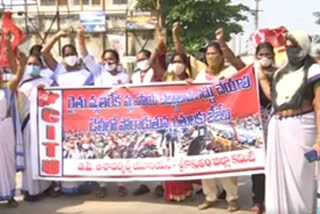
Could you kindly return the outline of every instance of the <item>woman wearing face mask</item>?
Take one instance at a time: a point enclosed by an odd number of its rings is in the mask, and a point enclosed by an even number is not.
[[[40,73],[41,73],[41,76],[47,78],[52,79],[54,74],[52,70],[49,68],[47,66],[45,62],[41,53],[43,46],[38,44],[36,44],[32,46],[29,51],[29,56],[39,56],[43,65],[43,66]]]
[[[120,69],[120,58],[118,52],[112,49],[108,49],[102,52],[102,64],[96,63],[94,57],[89,54],[85,42],[85,36],[83,28],[81,26],[78,28],[77,35],[80,52],[81,57],[87,68],[91,71],[93,75],[94,85],[104,87],[110,87],[121,84],[129,83],[129,76],[127,73]],[[107,182],[99,182],[99,188],[96,192],[96,197],[101,198],[105,197],[107,194]],[[128,192],[127,188],[121,183],[118,183],[118,192],[120,197],[124,197],[127,196]]]
[[[156,81],[154,77],[155,77],[154,69],[152,67],[150,61],[151,56],[151,52],[149,50],[143,49],[137,54],[137,63],[135,71],[131,78],[131,82],[134,84],[148,83]],[[150,192],[150,188],[145,184],[140,184],[138,188],[134,190],[133,195],[138,196],[145,194],[149,192]]]
[[[137,65],[134,73],[131,78],[131,82],[134,84],[157,82],[161,80],[162,79],[157,76],[161,76],[161,72],[164,72],[160,65],[159,60],[161,54],[159,50],[160,50],[159,46],[163,46],[163,42],[164,41],[160,40],[157,45],[156,49],[153,54],[148,50],[144,49],[140,51],[137,55]],[[133,195],[138,196],[143,195],[150,192],[150,188],[145,184],[140,184],[138,188],[134,190]],[[157,197],[162,197],[163,195],[164,190],[161,184],[159,184],[155,187],[154,191],[154,195]],[[159,74],[159,70],[161,70],[160,72]]]
[[[83,27],[79,27],[77,35],[79,44],[80,54],[84,63],[88,69],[92,72],[94,79],[94,85],[97,86],[106,86],[104,87],[115,85],[129,83],[129,75],[124,71],[120,67],[120,58],[118,53],[116,50],[110,49],[104,50],[101,57],[102,64],[97,63],[94,58],[94,57],[89,54],[85,42],[85,37]]]
[[[137,55],[137,65],[135,71],[135,72],[132,76],[131,80],[133,84],[147,83],[154,82],[157,80],[155,78],[156,76],[154,72],[154,68],[152,67],[150,62],[151,58],[151,52],[147,50],[143,49]]]
[[[181,53],[175,53],[172,57],[169,65],[168,66],[167,71],[164,75],[164,81],[184,81],[190,78],[191,66],[190,66],[188,57],[185,54]],[[169,201],[176,201],[178,202],[183,201],[192,195],[193,189],[192,182],[190,181],[166,181],[165,184],[165,199]],[[175,141],[171,143],[173,144],[167,146],[171,148],[172,154],[167,154],[170,156],[174,156]]]
[[[79,87],[92,84],[93,80],[91,73],[80,64],[76,49],[73,45],[65,45],[62,49],[63,63],[59,63],[55,60],[51,54],[51,51],[54,45],[60,38],[69,36],[68,35],[67,31],[60,31],[54,35],[52,39],[43,47],[42,51],[42,55],[47,65],[50,69],[54,71],[53,84],[63,87]],[[78,193],[83,190],[85,191],[86,187],[81,184],[87,184],[80,182],[70,182],[65,181],[61,183],[61,192],[68,194],[73,194]]]
[[[176,53],[172,56],[171,61],[167,68],[167,72],[165,73],[163,78],[164,78],[165,81],[183,81],[187,79],[191,78],[189,73],[191,70],[191,68],[188,62],[188,57],[184,54],[178,53]]]
[[[51,51],[54,45],[60,38],[69,36],[66,31],[60,31],[43,47],[42,51],[42,55],[47,65],[50,69],[54,71],[54,80],[58,86],[68,87],[72,87],[83,86],[92,84],[93,79],[91,73],[81,65],[76,49],[73,45],[69,44],[62,47],[62,51],[63,63],[59,63],[55,60],[51,54]]]
[[[268,145],[266,167],[266,209],[267,213],[301,213],[305,214],[310,213],[315,213],[315,192],[316,188],[315,183],[315,164],[307,161],[304,154],[314,149],[320,155],[320,67],[310,55],[311,43],[308,34],[302,31],[293,31],[288,34],[286,42],[286,50],[288,58],[288,63],[273,74],[272,90],[265,90],[271,92],[272,104],[274,111],[275,111],[269,123],[268,132]],[[258,79],[263,79],[267,78],[265,74],[261,72]]]
[[[30,55],[27,60],[27,64],[25,68],[25,73],[23,79],[19,85],[20,98],[22,111],[22,130],[25,149],[25,169],[22,174],[23,177],[22,182],[22,191],[24,194],[24,200],[29,201],[36,201],[40,199],[41,194],[45,191],[49,189],[51,182],[42,180],[34,180],[32,177],[32,155],[34,155],[32,151],[31,142],[36,139],[31,139],[31,130],[32,128],[30,122],[30,103],[32,99],[32,96],[36,96],[36,90],[39,85],[50,86],[54,82],[50,79],[46,78],[40,76],[43,65],[40,57],[35,55]]]
[[[111,49],[108,49],[103,52],[102,57],[103,64],[97,64],[94,60],[92,56],[88,55],[84,58],[83,58],[86,65],[92,72],[94,76],[94,85],[97,86],[106,86],[104,87],[111,86],[120,84],[124,84],[129,82],[129,77],[127,73],[122,70],[119,70],[119,55],[116,51]]]
[[[266,139],[268,127],[268,122],[270,114],[271,109],[270,92],[270,84],[272,81],[272,74],[278,69],[274,65],[274,56],[275,58],[273,46],[270,43],[266,42],[258,45],[256,49],[256,63],[254,64],[254,68],[257,74],[262,73],[264,74],[265,78],[259,79],[259,87],[260,107],[263,127],[264,131],[265,143],[267,143]],[[252,182],[253,202],[254,204],[251,210],[256,214],[260,214],[264,211],[265,193],[265,174],[257,174],[251,176]]]
[[[218,42],[212,42],[205,47],[204,52],[205,53],[204,60],[208,67],[204,70],[200,71],[196,78],[196,81],[210,81],[222,79],[230,77],[238,71],[235,68],[231,66],[227,66],[224,62],[224,56],[221,47]]]
[[[265,143],[266,140],[268,121],[270,114],[271,105],[270,98],[270,84],[272,80],[272,75],[277,68],[274,65],[274,52],[273,47],[270,43],[266,42],[258,45],[256,49],[256,62],[254,65],[255,71],[257,74],[264,73],[266,78],[259,80],[259,92],[262,120],[264,131],[265,139]],[[263,213],[264,209],[265,193],[265,178],[264,174],[259,174],[257,175],[252,175],[252,182],[253,202],[253,206],[251,210],[255,213],[259,214]],[[225,57],[233,66],[239,70],[243,69],[246,65],[240,58],[236,57],[226,44],[224,40],[224,34],[223,29],[219,29],[216,33],[216,36],[223,51]]]
[[[206,46],[204,53],[204,60],[207,65],[207,69],[199,72],[195,80],[197,82],[218,81],[218,80],[230,77],[238,71],[234,67],[225,65],[224,60],[224,56],[220,46],[218,42],[213,42]],[[237,179],[229,177],[228,178],[210,179],[202,180],[202,185],[203,191],[206,197],[205,202],[198,207],[201,210],[203,210],[216,205],[218,195],[217,182],[218,180],[226,192],[226,197],[228,204],[228,211],[233,212],[239,210],[240,208],[238,201],[238,192]]]
[[[265,42],[258,45],[255,56],[256,58],[256,62],[254,65],[255,73],[259,75],[262,73],[265,78],[259,79],[259,89],[262,123],[264,131],[265,143],[267,144],[266,138],[267,134],[268,122],[270,115],[271,106],[270,87],[270,83],[272,82],[272,78],[273,74],[277,69],[274,65],[275,60],[275,56],[273,47],[269,42]],[[264,174],[260,174],[256,175],[252,175],[252,181],[253,203],[254,204],[251,210],[256,214],[260,214],[264,212],[265,192],[265,178]],[[246,66],[244,62],[240,58],[235,56],[235,55],[232,51],[227,45],[224,39],[224,30],[221,28],[216,31],[216,39],[217,39],[225,57],[237,70],[241,70]]]
[[[15,68],[12,68],[14,73],[16,74],[12,80],[5,86],[3,82],[3,71],[0,69],[0,140],[0,201],[7,201],[7,206],[11,208],[17,207],[18,204],[14,198],[16,190],[16,171],[24,170],[24,163],[22,137],[20,119],[17,104],[16,93],[19,83],[23,77],[25,61],[21,54],[19,54],[20,56]],[[11,50],[10,37],[6,31],[3,31],[5,39],[8,61],[12,60],[16,60]]]

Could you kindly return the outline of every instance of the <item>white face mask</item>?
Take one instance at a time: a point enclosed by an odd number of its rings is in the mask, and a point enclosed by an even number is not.
[[[68,56],[64,58],[64,62],[69,66],[71,67],[75,66],[78,61],[78,56],[74,55],[70,56]]]
[[[109,72],[113,71],[117,68],[117,64],[115,63],[111,64],[107,63],[104,65],[105,70]]]
[[[176,76],[177,75],[181,75],[184,71],[185,69],[185,65],[181,63],[170,63],[168,67],[168,71],[169,73],[174,72]]]
[[[141,70],[141,71],[145,71],[149,69],[150,68],[150,64],[148,59],[145,60],[141,61],[140,60],[137,64],[137,68]]]
[[[269,58],[265,57],[261,57],[263,58],[259,59],[259,62],[261,66],[265,68],[271,66],[273,62],[273,60]]]

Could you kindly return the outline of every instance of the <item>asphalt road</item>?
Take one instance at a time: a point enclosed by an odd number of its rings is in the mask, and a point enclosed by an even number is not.
[[[157,199],[153,197],[151,193],[142,196],[136,197],[131,194],[128,197],[120,198],[117,193],[117,188],[115,184],[110,184],[108,187],[108,194],[106,198],[102,199],[97,199],[93,193],[85,195],[71,196],[61,196],[57,198],[45,198],[38,202],[24,202],[20,194],[16,198],[19,202],[19,208],[7,208],[5,203],[0,202],[0,214],[193,214],[197,213],[202,214],[221,214],[230,213],[226,210],[227,204],[223,201],[219,201],[217,207],[203,211],[199,211],[197,207],[204,199],[201,194],[193,194],[193,197],[184,202],[167,202],[163,199]],[[241,210],[234,213],[239,214],[246,214],[250,213],[251,199],[251,186],[250,177],[241,177],[239,180]],[[130,182],[132,183],[125,183],[131,193],[140,183]],[[19,194],[20,180],[20,175],[17,175],[17,179],[18,187],[17,191]],[[156,183],[154,182],[147,183],[150,187],[154,187]]]

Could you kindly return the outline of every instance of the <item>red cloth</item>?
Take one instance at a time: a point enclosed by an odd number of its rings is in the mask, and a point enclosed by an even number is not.
[[[193,181],[166,181],[165,184],[165,200],[169,201],[173,200],[177,201],[181,201],[185,199],[190,196],[193,190],[193,185],[192,187]]]
[[[40,107],[44,107],[51,104],[54,104],[59,97],[59,94],[49,91],[44,91],[46,90],[39,89],[38,95],[39,101],[39,105]]]
[[[5,29],[6,30],[10,33],[12,38],[11,45],[14,54],[16,54],[18,45],[21,44],[26,37],[26,35],[16,26],[12,20],[12,13],[10,12],[4,12],[3,14],[2,33]],[[0,51],[1,49],[0,56],[0,66],[2,67],[9,68],[8,62],[6,54],[4,34],[3,32],[1,38]]]
[[[286,29],[283,26],[273,29],[264,28],[266,29],[260,29],[253,33],[250,37],[251,40],[255,46],[256,48],[260,43],[267,42],[268,42],[272,44],[274,48],[277,48],[285,45],[285,35]]]

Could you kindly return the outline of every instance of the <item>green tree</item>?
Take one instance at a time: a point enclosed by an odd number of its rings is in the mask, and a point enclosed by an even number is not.
[[[214,39],[214,32],[221,27],[225,29],[226,35],[230,35],[230,33],[238,33],[243,31],[242,26],[238,24],[241,21],[246,21],[247,19],[245,12],[249,11],[248,7],[242,4],[232,4],[230,0],[158,0],[160,4],[160,13],[164,19],[167,30],[168,40],[171,45],[172,43],[171,27],[175,21],[181,21],[182,25],[182,31],[181,33],[183,42],[186,50],[190,52],[197,51],[206,41]],[[157,0],[138,0],[137,9],[144,10],[157,10]]]

